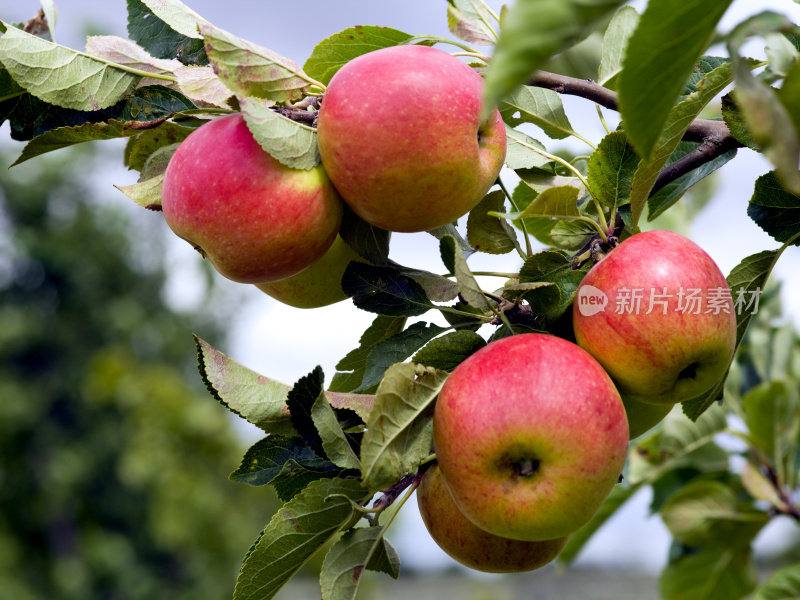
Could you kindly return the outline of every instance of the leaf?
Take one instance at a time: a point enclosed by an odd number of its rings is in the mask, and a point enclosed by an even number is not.
[[[289,416],[285,401],[289,391],[289,386],[267,378],[241,365],[222,353],[200,338],[195,336],[200,374],[211,395],[227,408],[268,433],[296,435]]]
[[[454,299],[458,294],[458,288],[457,283],[443,276],[427,271],[403,266],[390,261],[390,265],[396,268],[403,274],[408,276],[420,285],[429,299],[435,302],[448,302]]]
[[[269,485],[282,472],[287,461],[292,460],[306,469],[320,472],[321,476],[335,477],[342,471],[334,464],[318,456],[298,437],[271,435],[260,440],[248,449],[243,458],[240,465],[230,476],[230,480],[255,486]]]
[[[387,27],[369,26],[356,26],[341,31],[323,40],[316,45],[303,67],[304,72],[318,81],[327,85],[333,76],[344,64],[361,55],[383,48],[406,44],[413,36],[398,30]]]
[[[755,592],[753,596],[753,600],[790,600],[794,598],[800,597],[800,563],[795,563],[774,571],[763,584]]]
[[[706,548],[692,554],[685,555],[667,566],[660,576],[659,584],[663,600],[737,600],[745,596],[754,589],[756,581],[749,548],[726,549]]]
[[[161,174],[132,185],[124,186],[114,186],[120,191],[137,204],[149,210],[161,210],[162,188],[165,175]]]
[[[439,246],[440,252],[440,256],[445,267],[449,273],[455,273],[455,254],[456,242],[454,238],[450,235],[441,237]]]
[[[167,60],[154,57],[134,42],[117,36],[88,36],[86,44],[86,53],[94,57],[100,58],[113,63],[133,68],[138,70],[156,74],[172,76],[175,70],[183,65],[176,60]],[[143,79],[139,85],[157,83],[164,84],[164,81],[153,79]]]
[[[777,32],[771,32],[764,35],[765,45],[765,53],[769,62],[769,68],[772,73],[781,77],[785,77],[800,58],[800,52],[785,35]]]
[[[730,63],[725,63],[711,70],[697,85],[697,90],[687,96],[671,109],[664,122],[660,125],[659,136],[651,148],[652,152],[649,158],[643,157],[634,175],[630,200],[633,224],[637,225],[647,200],[661,170],[668,161],[680,142],[685,132],[694,119],[698,116],[704,107],[732,81],[732,67]]]
[[[126,166],[130,169],[138,171],[143,171],[149,159],[157,152],[165,148],[175,148],[195,129],[175,124],[170,121],[165,121],[157,127],[146,129],[137,133],[132,132],[125,150],[124,161]]]
[[[61,107],[84,111],[94,111],[108,107],[122,100],[133,88],[140,77],[76,51],[27,33],[14,27],[9,27],[0,39],[0,61],[19,85],[41,100]]]
[[[625,52],[629,40],[639,22],[639,13],[632,7],[624,5],[614,16],[607,27],[603,37],[601,57],[598,72],[598,83],[612,89],[616,89],[616,81],[622,67]]]
[[[577,204],[578,197],[580,192],[577,188],[570,186],[560,186],[548,188],[542,192],[520,213],[512,218],[517,219],[519,218],[524,219],[532,217],[573,218],[581,216]]]
[[[399,575],[399,558],[394,550],[383,537],[384,527],[375,527],[355,528],[348,531],[333,545],[323,562],[320,577],[322,600],[355,600],[364,569],[378,565],[396,579]]]
[[[787,75],[778,93],[778,98],[784,106],[793,122],[796,131],[800,132],[800,62],[797,62],[792,68]]]
[[[391,232],[374,226],[363,220],[345,205],[342,222],[339,233],[343,240],[363,258],[372,264],[381,266],[387,264],[388,260]]]
[[[295,430],[302,438],[305,443],[319,456],[328,459],[323,448],[322,440],[312,417],[312,408],[323,393],[324,375],[321,367],[317,366],[311,373],[300,378],[289,391],[286,398],[286,405],[289,410],[291,422]]]
[[[458,330],[434,339],[427,344],[413,356],[412,362],[445,371],[451,371],[465,359],[486,345],[486,341],[478,334],[468,330]]]
[[[630,197],[630,192],[634,173],[639,162],[639,157],[628,143],[626,134],[621,131],[616,131],[607,135],[599,144],[596,151],[592,153],[588,165],[588,181],[597,200],[605,206],[613,208],[618,207],[626,203]]]
[[[750,542],[767,522],[769,517],[746,503],[738,501],[734,490],[718,481],[694,480],[670,496],[661,508],[660,512],[663,520],[675,540],[692,547],[704,547],[731,548],[741,546],[749,546]]]
[[[781,466],[789,462],[790,455],[800,438],[800,396],[795,382],[779,380],[763,382],[750,390],[742,397],[742,406],[745,423],[748,427],[749,439],[781,470]],[[792,469],[795,465],[787,464],[787,468]]]
[[[132,134],[135,130],[126,129],[126,123],[116,120],[109,120],[108,122],[90,123],[74,127],[65,127],[53,129],[34,138],[24,147],[20,155],[11,166],[15,166],[40,155],[76,144],[89,141],[113,139]]]
[[[548,246],[558,246],[557,242],[551,237],[550,233],[558,222],[548,217],[535,217],[526,219],[514,219],[512,222],[515,227],[522,229],[523,222],[528,234],[533,236],[538,241]],[[517,186],[512,194],[512,205],[516,212],[521,212],[538,197],[538,192],[529,186],[525,181],[521,181]]]
[[[487,6],[479,0],[448,0],[447,14],[448,28],[454,36],[469,43],[480,46],[493,45],[497,37],[491,25],[493,17]]]
[[[718,22],[730,4],[731,0],[722,0],[712,3],[702,0],[686,0],[679,2],[661,0],[649,3],[628,43],[618,85],[620,111],[626,131],[633,145],[644,160],[651,161],[657,144],[669,126],[674,105],[697,59],[709,44]]]
[[[286,166],[298,169],[309,169],[319,164],[320,160],[316,137],[316,130],[308,126],[290,119],[265,106],[260,102],[253,98],[244,97],[239,99],[242,113],[250,131],[263,149],[270,155]]]
[[[447,330],[447,328],[421,322],[416,322],[403,331],[391,337],[380,342],[373,347],[366,362],[364,376],[358,391],[370,390],[379,384],[388,368],[392,365],[403,361],[432,339]]]
[[[54,42],[56,42],[54,31],[57,23],[58,11],[54,1],[52,0],[40,0],[45,19],[47,23],[50,39]]]
[[[370,497],[356,479],[325,479],[312,482],[300,493],[276,512],[243,564],[236,583],[233,600],[268,600],[310,559],[312,555],[352,519],[354,511],[353,502],[363,503]]]
[[[369,418],[361,449],[362,472],[364,485],[371,491],[378,491],[396,483],[405,474],[413,471],[430,453],[432,445],[432,405],[447,377],[447,373],[428,367],[406,363],[390,366],[378,388],[374,407]]]
[[[544,282],[550,282],[556,285],[538,288],[525,296],[535,314],[540,314],[552,320],[561,316],[571,305],[577,292],[578,287],[588,269],[573,270],[570,260],[559,252],[550,250],[538,253],[526,260],[519,273],[520,283]]]
[[[614,487],[609,495],[589,522],[584,525],[571,535],[567,544],[558,557],[559,562],[565,565],[570,565],[589,540],[640,488],[641,484],[631,486],[618,484]]]
[[[351,351],[342,359],[336,365],[337,372],[333,378],[329,390],[337,392],[350,392],[360,387],[368,358],[371,351],[378,343],[401,332],[405,328],[406,319],[401,317],[392,317],[380,315],[374,319],[372,323],[364,332],[360,338],[359,347]]]
[[[549,89],[531,86],[522,86],[504,99],[499,108],[504,122],[507,126],[515,127],[522,123],[531,123],[541,128],[546,135],[553,139],[563,139],[575,133],[564,111],[560,95]],[[515,116],[519,112],[519,117]]]
[[[197,30],[197,18],[193,27],[185,29],[190,33],[186,35],[181,34],[163,20],[141,0],[127,0],[128,18],[128,36],[155,57],[163,59],[176,58],[184,64],[193,64],[204,65],[208,63],[203,42]],[[163,1],[159,3],[149,2],[164,18],[171,21],[176,20],[164,10],[159,9],[159,4],[167,8],[167,4]],[[175,2],[171,2],[171,6],[175,6]],[[187,25],[185,17],[183,25]],[[176,26],[184,27],[175,23]]]
[[[776,13],[765,11],[740,23],[731,33],[728,42],[728,48],[734,68],[736,84],[736,100],[753,138],[764,154],[776,168],[776,175],[788,191],[800,195],[800,171],[798,167],[800,152],[800,136],[795,128],[794,123],[775,91],[757,78],[751,72],[749,62],[738,56],[739,49],[751,34],[764,34],[772,31],[790,28],[791,24],[787,17]]]
[[[610,13],[622,4],[624,0],[518,0],[504,15],[501,21],[501,31],[493,57],[485,75],[484,101],[487,108],[497,105],[499,100],[512,92],[525,81],[552,56],[565,49],[587,34]]]
[[[733,149],[719,156],[671,182],[647,198],[648,215],[648,221],[652,221],[663,213],[680,199],[685,192],[701,180],[726,164],[736,156],[737,150]],[[689,142],[681,142],[671,156],[665,166],[684,156],[700,144]]]
[[[458,246],[454,246],[454,271],[460,296],[467,304],[483,312],[490,312],[492,308],[488,300],[468,266],[466,257]]]
[[[773,485],[752,462],[748,461],[744,465],[740,476],[743,486],[754,499],[767,502],[782,509],[788,509]]]
[[[345,469],[360,469],[360,462],[340,424],[335,411],[326,398],[324,394],[320,394],[310,410],[313,423],[320,438],[324,453],[330,461]]]
[[[397,268],[376,266],[355,262],[351,262],[346,269],[342,279],[342,290],[352,298],[355,305],[363,310],[385,315],[399,317],[419,316],[434,307],[419,284],[409,277],[404,275]]]
[[[184,36],[192,38],[201,38],[197,28],[209,22],[183,3],[178,0],[142,0],[145,5],[151,10],[154,15],[165,23],[173,30]]]
[[[541,143],[527,135],[514,129],[506,125],[507,143],[507,149],[505,163],[507,167],[514,170],[521,169],[540,169],[552,164],[552,160],[542,155],[540,151],[546,150]]]
[[[800,232],[800,194],[791,193],[783,188],[776,172],[772,171],[761,176],[756,180],[753,195],[750,200],[747,213],[759,227],[779,242],[786,242]],[[796,240],[795,244],[800,245],[800,240]]]
[[[313,81],[292,61],[269,50],[237,37],[210,24],[200,24],[200,30],[206,45],[206,51],[215,71],[226,86],[240,96],[250,96],[269,99],[278,102],[292,102],[303,98],[306,90]]]
[[[224,108],[237,108],[233,92],[221,81],[210,66],[202,66],[190,65],[178,67],[174,73],[178,87],[182,93],[196,103],[202,103]]]
[[[486,195],[477,206],[470,211],[467,222],[467,239],[469,243],[475,250],[491,254],[503,254],[513,251],[516,247],[516,234],[508,223],[489,214],[491,211],[502,212],[504,208],[505,194],[501,191],[494,191]]]

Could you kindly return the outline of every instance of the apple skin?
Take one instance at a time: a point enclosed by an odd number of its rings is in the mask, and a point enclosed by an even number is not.
[[[330,248],[319,260],[299,273],[286,279],[256,284],[261,291],[287,305],[303,309],[323,307],[343,300],[347,298],[341,287],[341,280],[346,268],[351,261],[365,261],[341,237],[337,236]]]
[[[476,526],[495,535],[518,540],[537,541],[567,536],[589,521],[617,482],[627,456],[629,434],[625,411],[616,388],[598,362],[576,345],[555,336],[533,333],[516,335],[490,343],[457,366],[442,387],[434,412],[434,446],[442,476],[457,506]]]
[[[696,397],[711,388],[727,371],[735,348],[736,322],[732,300],[728,298],[719,314],[705,313],[709,289],[729,289],[727,281],[714,261],[704,250],[687,238],[671,231],[655,230],[634,235],[622,242],[588,272],[580,285],[573,309],[573,324],[577,343],[600,362],[615,382],[623,398],[636,402],[670,405]],[[618,289],[643,289],[640,312],[620,314],[617,309]],[[584,286],[592,286],[609,297],[606,309],[594,314],[585,314],[586,303],[581,305]],[[694,307],[685,313],[678,309],[680,289],[687,293],[695,288],[701,290],[700,314],[694,314]],[[666,309],[658,304],[649,315],[651,289],[660,295],[666,287]],[[597,295],[590,287],[589,295]]]
[[[425,472],[416,493],[420,513],[427,530],[437,545],[450,556],[462,564],[476,570],[493,573],[506,573],[530,571],[541,567],[555,559],[567,543],[569,537],[563,537],[552,540],[536,541],[514,540],[497,536],[478,528],[461,513],[455,504],[441,476],[438,466],[434,465]]]
[[[506,132],[497,109],[483,125],[480,121],[483,86],[482,77],[460,60],[439,49],[422,46],[396,46],[367,53],[348,62],[334,75],[326,90],[317,121],[318,140],[322,163],[346,203],[364,220],[380,228],[400,232],[415,232],[433,229],[453,222],[473,208],[495,182],[506,154]]]
[[[217,118],[201,126],[183,141],[169,162],[162,190],[162,209],[166,222],[177,235],[190,243],[211,262],[220,274],[237,282],[254,283],[284,279],[301,271],[322,257],[337,235],[343,212],[343,203],[320,165],[308,170],[293,169],[281,164],[262,149],[250,132],[242,116],[237,114]]]

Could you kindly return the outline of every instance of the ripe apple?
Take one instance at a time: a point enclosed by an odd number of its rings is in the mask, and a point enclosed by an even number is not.
[[[363,261],[356,251],[351,248],[341,237],[337,236],[333,243],[321,259],[299,273],[288,278],[272,282],[261,283],[256,285],[261,291],[285,304],[298,308],[317,308],[335,303],[348,298],[341,288],[341,279],[348,264],[352,261]]]
[[[729,287],[719,268],[707,253],[687,238],[671,231],[657,230],[633,235],[614,249],[587,273],[579,288],[573,310],[573,323],[577,343],[599,361],[615,381],[623,398],[637,402],[669,405],[696,397],[709,389],[724,375],[730,364],[736,341],[736,322]],[[603,308],[598,310],[598,297],[603,299]]]
[[[334,76],[327,87],[318,116],[318,140],[322,163],[341,196],[361,218],[375,226],[398,232],[424,231],[451,223],[473,208],[495,182],[506,154],[506,133],[499,112],[495,109],[487,121],[480,122],[483,82],[480,75],[460,60],[439,49],[414,45],[384,48],[362,55],[346,63]]]
[[[494,535],[477,527],[462,514],[455,504],[441,476],[438,466],[434,465],[423,476],[417,491],[418,506],[424,523],[433,540],[451,557],[468,567],[481,571],[495,573],[505,573],[529,571],[539,568],[555,559],[564,547],[568,538],[562,537],[553,540],[535,541],[514,540]]]
[[[253,137],[241,115],[235,114],[214,119],[195,130],[181,144],[168,164],[162,190],[162,207],[165,221],[177,235],[190,243],[207,258],[222,275],[237,282],[254,283],[284,279],[301,271],[322,257],[337,235],[343,212],[341,200],[321,165],[308,170],[293,169],[282,164],[265,152]]]
[[[626,459],[629,437],[625,411],[614,384],[596,360],[576,345],[555,336],[529,333],[504,338],[487,345],[457,366],[444,384],[434,410],[434,446],[442,476],[458,508],[478,527],[498,536],[527,541],[549,540],[568,535],[589,521],[618,480]]]

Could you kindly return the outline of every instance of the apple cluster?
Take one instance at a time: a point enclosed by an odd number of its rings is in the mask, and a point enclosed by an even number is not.
[[[223,276],[238,282],[255,284],[264,292],[289,305],[305,308],[320,307],[346,298],[340,284],[344,269],[359,256],[338,236],[345,204],[365,222],[388,231],[413,232],[429,230],[453,222],[473,208],[494,184],[507,152],[505,128],[497,110],[481,122],[482,78],[469,65],[441,50],[425,46],[397,46],[374,51],[349,61],[335,75],[326,90],[317,119],[317,135],[321,164],[307,170],[289,168],[265,152],[254,138],[241,114],[219,117],[198,128],[178,147],[166,170],[162,193],[162,209],[166,222],[176,234],[194,246]]]

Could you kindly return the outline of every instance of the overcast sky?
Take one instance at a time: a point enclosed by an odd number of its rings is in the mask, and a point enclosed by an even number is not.
[[[236,0],[186,0],[191,7],[214,24],[237,35],[271,49],[302,64],[319,40],[352,25],[387,25],[410,33],[448,36],[444,0],[340,0],[312,3]],[[355,309],[349,302],[307,312],[279,305],[253,287],[248,287],[248,302],[236,325],[229,347],[223,349],[234,358],[268,376],[291,383],[320,363],[329,379],[339,358],[358,344],[358,337],[374,316]],[[753,151],[741,150],[738,157],[721,170],[720,187],[712,203],[699,217],[689,235],[712,255],[726,274],[746,255],[778,246],[749,220],[745,212],[755,178],[771,167]],[[666,557],[668,539],[658,519],[646,519],[647,496],[641,496],[608,527],[604,529],[584,555],[583,562],[593,564],[616,563],[658,570]],[[88,27],[97,32],[126,36],[125,0],[62,0],[56,32],[59,43],[83,50],[81,34]],[[402,561],[421,568],[449,564],[449,560],[429,541],[412,507],[404,513],[413,526],[397,529],[391,537],[398,545]],[[170,249],[174,271],[169,294],[175,304],[189,308],[196,300],[198,255],[177,238]],[[391,257],[404,264],[440,271],[437,242],[426,234],[394,234]],[[770,8],[786,13],[800,23],[800,7],[791,0],[760,1],[736,0],[721,25],[727,30],[744,15]],[[590,102],[571,98],[564,101],[574,127],[597,142],[604,135]],[[4,0],[0,20],[24,21],[38,10],[39,2],[32,0]],[[98,175],[100,188],[133,183],[137,176],[120,167]],[[478,258],[472,266],[505,271],[519,268],[519,259],[510,256]],[[783,279],[800,271],[800,250],[793,248],[785,253],[775,272]],[[800,309],[800,277],[785,285],[785,297],[790,306]],[[502,2],[489,0],[489,5],[498,10]],[[0,131],[8,139],[7,124]],[[158,218],[150,212],[143,219]],[[645,2],[633,2],[640,10]],[[119,194],[119,202],[128,201]]]

